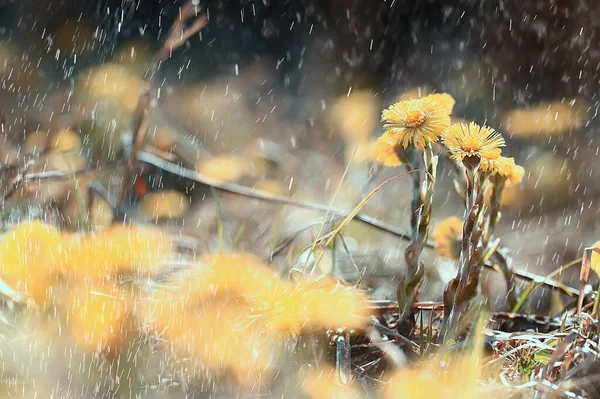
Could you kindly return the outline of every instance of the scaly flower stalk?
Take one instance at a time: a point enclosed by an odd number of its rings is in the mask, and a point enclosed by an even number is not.
[[[416,295],[416,289],[424,273],[424,266],[419,260],[422,250],[427,239],[432,210],[432,203],[434,190],[438,157],[433,155],[433,150],[431,144],[427,143],[423,149],[424,155],[424,162],[426,169],[423,184],[420,190],[419,196],[420,210],[417,227],[414,231],[411,242],[405,251],[405,259],[407,266],[405,275],[398,287],[398,300],[400,308],[400,319],[403,320],[407,318],[411,311]]]
[[[493,240],[494,233],[501,215],[500,210],[500,203],[502,194],[505,187],[519,184],[524,175],[524,170],[521,166],[516,165],[513,158],[506,158],[501,156],[497,159],[488,161],[482,163],[482,173],[488,173],[491,186],[491,194],[487,222],[482,235],[482,246],[484,250],[484,254],[479,260],[480,268],[484,262],[495,254],[498,242]],[[495,256],[496,260],[501,269],[505,279],[507,288],[507,297],[508,305],[512,308],[516,305],[518,296],[517,288],[514,282],[513,271],[508,259],[503,256]]]
[[[408,171],[413,173],[413,192],[411,222],[411,242],[405,250],[406,271],[397,288],[397,296],[399,305],[400,319],[404,320],[409,316],[415,299],[417,287],[424,273],[423,264],[419,262],[420,255],[427,239],[429,225],[431,217],[431,207],[438,157],[433,155],[432,143],[438,141],[442,132],[450,126],[450,114],[454,105],[454,100],[449,94],[440,94],[433,97],[429,96],[417,100],[403,101],[392,105],[381,113],[385,131],[378,141],[376,151],[377,159],[385,165],[394,166],[400,165],[401,161],[405,163]],[[426,172],[423,179],[417,171],[420,166],[417,151],[423,151]]]
[[[483,185],[487,177],[491,172],[485,167],[500,157],[501,149],[505,144],[504,140],[500,134],[488,127],[471,123],[453,125],[444,132],[442,139],[451,154],[451,159],[462,163],[465,167],[466,184],[465,197],[465,220],[463,228],[463,233],[458,276],[449,284],[456,284],[456,290],[452,299],[445,298],[445,302],[451,306],[450,311],[443,328],[444,335],[456,333],[459,316],[464,310],[469,301],[476,293],[478,282],[479,272],[476,260],[482,257],[482,250],[478,245],[482,233],[479,222],[483,209]],[[445,296],[451,295],[448,288]],[[482,172],[478,173],[481,165]]]

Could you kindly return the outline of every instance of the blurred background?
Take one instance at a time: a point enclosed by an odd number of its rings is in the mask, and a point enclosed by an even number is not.
[[[503,218],[498,233],[514,259],[514,267],[545,275],[581,255],[582,248],[599,240],[598,199],[600,189],[595,170],[600,164],[597,126],[600,55],[599,33],[600,5],[588,0],[518,1],[414,0],[234,0],[198,2],[199,12],[208,16],[208,24],[176,51],[158,69],[159,104],[145,145],[205,175],[294,199],[330,204],[350,158],[349,172],[334,200],[337,207],[350,210],[383,179],[405,171],[385,169],[375,164],[372,152],[373,140],[381,134],[380,111],[392,103],[434,92],[449,92],[456,100],[455,121],[472,120],[497,128],[508,139],[506,152],[527,169],[523,184],[505,193]],[[6,166],[35,151],[51,129],[66,132],[55,144],[61,148],[76,148],[78,156],[68,162],[49,160],[41,169],[73,171],[86,166],[99,167],[121,156],[124,136],[131,133],[132,117],[141,91],[148,87],[148,66],[184,2],[151,0],[0,0],[0,103],[5,119],[0,161]],[[148,171],[149,190],[131,213],[142,220],[153,221],[198,239],[206,249],[215,248],[218,217],[212,191]],[[280,240],[322,214],[223,193],[219,198],[227,244],[267,255]],[[349,248],[365,277],[376,276],[381,298],[392,295],[396,275],[401,275],[404,242],[357,224],[347,231]],[[368,203],[363,212],[408,231],[411,182],[408,176],[388,185]],[[55,217],[68,228],[77,228],[66,190],[38,186],[9,203],[59,211]],[[462,205],[453,190],[452,165],[441,161],[433,225],[451,215],[462,216]],[[426,260],[429,277],[422,292],[436,300],[455,268],[430,254]],[[97,176],[112,197],[117,197],[119,185],[112,172]],[[498,309],[503,309],[503,284],[489,284]],[[578,272],[570,271],[560,279],[575,288],[578,283]],[[348,268],[350,263],[341,256],[332,262]],[[529,301],[543,311],[548,301]],[[171,198],[174,208],[161,208]]]

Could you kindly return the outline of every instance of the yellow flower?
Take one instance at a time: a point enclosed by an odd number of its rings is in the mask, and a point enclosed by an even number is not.
[[[497,371],[491,367],[486,367],[483,360],[484,336],[484,316],[480,316],[472,331],[473,336],[472,347],[459,355],[447,356],[439,354],[427,360],[420,367],[399,370],[394,373],[387,383],[383,391],[383,399],[401,398],[405,399],[448,398],[474,399],[479,398],[494,398],[501,397],[502,392],[495,393],[491,391],[492,386],[484,387],[481,381],[486,380]]]
[[[377,141],[374,139],[364,139],[366,140],[361,140],[350,143],[345,148],[345,156],[344,158],[348,163],[351,159],[353,164],[369,164],[373,162],[376,158],[376,151]]]
[[[496,175],[506,179],[506,186],[513,186],[518,184],[522,181],[525,171],[523,167],[516,164],[513,158],[500,156],[499,158],[491,160],[484,160],[481,164],[482,171],[489,172],[492,176]]]
[[[578,101],[574,99],[570,101],[565,100],[546,103],[527,108],[519,108],[511,110],[505,113],[504,118],[504,127],[516,137],[541,136],[555,136],[583,126],[589,118],[586,109],[586,104],[582,101]]]
[[[465,157],[480,157],[482,161],[497,159],[501,153],[500,147],[505,146],[505,142],[502,136],[492,128],[485,126],[481,126],[473,122],[468,125],[464,124],[453,125],[446,130],[441,139],[451,153],[451,158],[461,163]]]
[[[180,358],[184,355],[193,363],[185,367],[213,378],[225,375],[232,377],[247,388],[252,387],[261,377],[268,380],[272,364],[277,356],[279,347],[260,331],[260,325],[250,323],[248,314],[250,310],[247,303],[243,300],[228,298],[217,298],[209,299],[192,307],[187,303],[167,297],[150,302],[148,310],[149,320],[162,338],[169,341],[175,354]]]
[[[105,287],[88,287],[84,285],[72,292],[70,296],[71,305],[69,309],[69,325],[76,341],[87,350],[101,352],[109,348],[115,350],[126,342],[133,327],[133,321],[131,311],[127,302],[120,294],[117,286],[109,284]]]
[[[40,306],[44,305],[50,293],[50,288],[56,280],[56,276],[60,270],[60,264],[59,260],[62,252],[60,234],[55,228],[37,220],[33,220],[21,223],[1,237],[0,244],[0,271],[2,280],[12,288],[22,294],[32,299]]]
[[[461,247],[463,223],[459,218],[453,216],[446,219],[437,226],[432,235],[435,245],[435,249],[440,256],[449,259],[459,259]]]
[[[397,138],[398,143],[405,148],[411,143],[419,150],[423,150],[427,144],[438,140],[441,133],[450,126],[450,118],[446,108],[430,98],[426,97],[422,99],[406,101],[400,102],[392,105],[387,109],[382,112],[382,121],[386,122],[384,126],[386,133]]]
[[[399,144],[396,138],[392,135],[388,133],[384,133],[382,136],[377,139],[375,147],[376,160],[385,166],[392,167],[399,166],[402,164],[397,153],[397,148]]]
[[[452,114],[453,108],[455,104],[455,102],[454,98],[450,95],[446,93],[436,93],[430,95],[426,97],[427,99],[435,101],[439,104],[444,107],[446,111],[449,115]]]
[[[207,160],[202,160],[197,164],[196,171],[206,177],[220,181],[236,181],[245,176],[262,176],[264,173],[264,169],[261,163],[245,157],[232,154],[217,155]]]
[[[190,206],[190,198],[178,191],[174,190],[161,190],[149,193],[143,196],[140,206],[142,212],[148,219],[172,219],[182,217],[188,210]]]
[[[369,138],[376,126],[377,122],[377,115],[380,108],[378,97],[372,92],[368,90],[354,92],[348,96],[345,95],[336,99],[331,108],[329,114],[329,121],[332,127],[349,142],[353,142],[365,140]]]
[[[157,262],[165,257],[171,252],[172,248],[169,237],[158,229],[120,225],[114,225],[96,234],[84,235],[77,234],[67,235],[63,238],[63,255],[61,261],[61,268],[68,276],[75,279],[86,278],[98,278],[117,273],[146,272],[152,273],[156,271],[154,267]]]
[[[365,326],[371,313],[366,295],[359,290],[341,285],[333,279],[327,278],[317,281],[302,281],[296,284],[280,284],[277,291],[273,291],[269,296],[256,298],[255,316],[265,327],[266,331],[276,336],[287,337],[297,335],[303,328],[310,328],[316,330],[324,330],[343,327],[360,329]]]
[[[336,370],[329,366],[319,371],[307,371],[300,374],[300,385],[303,392],[311,399],[343,399],[362,398],[361,390],[354,384],[344,384],[338,381],[336,377]]]

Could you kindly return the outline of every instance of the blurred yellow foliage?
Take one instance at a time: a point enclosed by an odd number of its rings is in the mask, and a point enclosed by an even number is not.
[[[25,151],[29,153],[39,153],[43,151],[48,144],[49,149],[54,149],[60,151],[79,151],[81,147],[81,141],[77,133],[70,129],[63,129],[56,133],[53,139],[50,143],[47,143],[49,133],[41,131],[36,131],[28,134],[24,144]]]
[[[190,199],[182,193],[174,190],[162,190],[158,191],[154,191],[147,194],[141,199],[140,208],[145,217],[151,219],[168,219],[179,218],[187,212],[190,206]]]
[[[148,83],[144,81],[139,77],[134,75],[124,66],[112,63],[108,63],[101,66],[96,66],[82,73],[78,77],[78,88],[83,93],[89,97],[91,101],[111,100],[116,102],[130,112],[135,110],[141,93],[148,88]]]
[[[303,392],[311,399],[351,399],[364,397],[359,387],[354,384],[342,384],[337,378],[335,369],[331,367],[325,367],[317,372],[317,370],[307,371],[300,374],[300,386]]]
[[[220,181],[235,181],[244,176],[256,174],[253,170],[255,166],[251,161],[243,157],[231,154],[224,154],[215,156],[207,160],[200,161],[196,167],[197,172],[207,177]]]
[[[583,101],[563,99],[565,100],[545,103],[533,107],[512,109],[505,113],[504,118],[504,128],[516,137],[545,136],[552,136],[566,133],[571,130],[580,128],[588,121],[587,108]]]
[[[172,249],[168,237],[158,229],[120,225],[114,225],[98,233],[86,235],[77,234],[65,236],[63,240],[64,255],[62,261],[63,271],[68,275],[74,277],[86,277],[97,278],[116,273],[147,272],[152,271],[151,267],[159,260],[167,255]]]
[[[34,300],[38,305],[42,306],[46,300],[48,288],[56,279],[56,275],[60,268],[59,261],[62,255],[61,237],[58,231],[53,227],[35,220],[30,222],[23,222],[10,231],[3,235],[0,241],[0,265],[2,278],[9,286]]]
[[[329,120],[330,124],[336,131],[340,135],[349,142],[363,141],[369,138],[377,125],[379,113],[379,98],[372,92],[367,90],[353,92],[347,96],[341,96],[334,101],[329,112]]]
[[[290,282],[282,279],[262,261],[254,256],[243,253],[206,254],[198,266],[187,270],[171,281],[170,287],[156,292],[146,309],[146,315],[150,323],[179,349],[192,354],[201,359],[204,366],[214,371],[223,371],[234,374],[241,382],[251,382],[259,375],[267,375],[275,354],[273,346],[300,333],[306,327],[322,330],[338,327],[359,328],[364,326],[370,313],[366,296],[355,289],[343,286],[332,279],[313,281]]]
[[[108,348],[117,349],[128,337],[133,322],[128,303],[125,299],[120,297],[118,287],[111,285],[98,287],[83,285],[70,293],[69,326],[74,337],[87,351],[104,351]]]
[[[427,399],[432,398],[449,399],[453,398],[470,399],[476,399],[484,397],[492,398],[491,392],[486,392],[480,381],[485,377],[483,359],[483,341],[484,335],[483,330],[485,317],[481,316],[472,331],[474,337],[471,349],[461,355],[451,356],[436,355],[419,367],[408,368],[395,372],[389,380],[384,390],[383,399]]]
[[[43,306],[48,297],[48,290],[59,274],[67,279],[90,278],[100,278],[119,272],[148,271],[153,264],[171,252],[171,245],[167,237],[157,230],[130,226],[112,226],[99,233],[87,235],[60,233],[51,226],[36,220],[21,223],[3,236],[0,241],[0,262],[2,273],[2,278],[8,285],[33,299],[38,305]]]

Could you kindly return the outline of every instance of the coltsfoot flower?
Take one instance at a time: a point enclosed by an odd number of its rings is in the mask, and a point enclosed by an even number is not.
[[[512,109],[505,113],[503,124],[506,130],[510,132],[514,137],[544,137],[560,135],[582,127],[588,120],[588,106],[584,101],[576,99],[543,103],[532,107]]]
[[[432,235],[435,245],[435,249],[438,254],[444,258],[458,260],[460,255],[462,238],[463,222],[458,218],[453,216],[446,219],[439,224],[435,229]]]
[[[514,158],[500,156],[499,158],[491,160],[482,161],[481,166],[482,171],[487,172],[492,176],[498,176],[506,179],[505,182],[506,186],[513,186],[518,184],[522,181],[525,171],[523,167],[515,163]]]
[[[446,93],[435,93],[426,97],[427,99],[435,101],[440,105],[444,107],[446,111],[449,115],[452,114],[454,105],[455,105],[455,101],[453,97],[450,95]]]
[[[397,142],[405,148],[412,143],[418,150],[423,150],[426,145],[438,140],[442,132],[450,126],[450,117],[446,106],[442,105],[428,96],[424,98],[416,100],[405,101],[394,104],[382,112],[382,119],[385,123],[384,128],[386,134],[397,139]]]
[[[377,139],[375,146],[375,154],[377,161],[385,166],[390,167],[400,166],[402,163],[398,156],[397,149],[399,145],[397,138],[392,135],[385,133]]]
[[[444,133],[441,140],[451,153],[451,158],[458,162],[462,162],[467,158],[479,158],[481,162],[497,159],[501,153],[501,147],[505,146],[504,138],[492,128],[485,126],[481,126],[473,122],[469,124],[456,124],[449,127]]]

